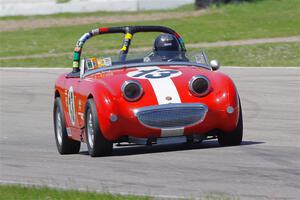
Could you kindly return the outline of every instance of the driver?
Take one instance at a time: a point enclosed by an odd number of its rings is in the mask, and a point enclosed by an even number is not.
[[[165,33],[160,35],[155,39],[154,44],[153,52],[153,56],[151,59],[152,62],[159,61],[169,61],[167,62],[174,61],[187,61],[183,53],[180,49],[180,46],[178,41],[174,35],[170,34],[165,34]]]

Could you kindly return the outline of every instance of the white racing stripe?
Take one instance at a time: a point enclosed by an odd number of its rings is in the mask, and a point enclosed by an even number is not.
[[[174,103],[181,103],[181,99],[180,98],[176,87],[171,78],[162,78],[160,79],[149,79],[150,83],[151,84],[157,99],[159,105],[163,104]],[[167,100],[167,97],[171,97],[171,100]]]
[[[151,84],[157,99],[157,101],[159,105],[173,103],[181,103],[181,100],[176,87],[174,83],[171,78],[161,78],[159,79],[148,79],[150,83]],[[181,136],[184,134],[184,127],[179,127],[181,128],[165,128],[161,129],[161,137]],[[168,98],[169,96],[171,100],[167,100]]]
[[[180,71],[171,69],[162,69],[156,66],[152,66],[154,67],[149,67],[137,68],[138,70],[127,73],[127,76],[134,78],[141,79],[147,79],[150,83],[152,87],[156,97],[159,106],[160,105],[172,103],[181,103],[181,100],[176,87],[172,79],[172,77],[176,77],[181,75],[182,73]],[[182,136],[184,132],[184,127],[180,127],[178,128],[167,128],[161,129],[161,137]]]

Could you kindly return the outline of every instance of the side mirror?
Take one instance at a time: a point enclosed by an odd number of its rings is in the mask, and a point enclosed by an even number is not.
[[[219,69],[220,67],[220,63],[216,60],[211,60],[210,63],[212,70],[215,71]]]

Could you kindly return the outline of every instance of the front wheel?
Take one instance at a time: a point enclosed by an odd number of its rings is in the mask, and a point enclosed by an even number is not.
[[[88,151],[91,157],[95,157],[111,155],[113,147],[113,143],[105,138],[102,133],[100,129],[99,124],[97,112],[94,101],[93,99],[88,99],[86,107],[85,123],[86,131],[86,139],[87,143]]]
[[[58,96],[55,100],[53,113],[55,138],[56,142],[57,148],[60,154],[75,154],[79,152],[81,143],[78,141],[73,140],[68,137],[66,129],[65,122],[62,105],[61,100]]]
[[[239,102],[239,117],[237,127],[230,133],[222,133],[224,132],[219,133],[218,137],[218,141],[221,146],[231,146],[240,145],[242,141],[243,135],[243,124],[242,109],[240,101]]]

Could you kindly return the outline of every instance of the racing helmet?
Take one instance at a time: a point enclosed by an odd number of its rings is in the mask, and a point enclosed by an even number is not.
[[[180,53],[180,47],[179,43],[177,39],[174,35],[170,34],[164,34],[166,33],[162,34],[161,34],[155,39],[154,44],[154,50],[153,50],[156,55],[160,56],[164,59],[170,59],[175,57],[179,55]]]

